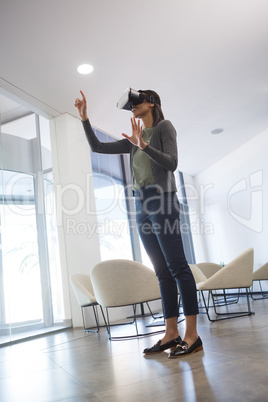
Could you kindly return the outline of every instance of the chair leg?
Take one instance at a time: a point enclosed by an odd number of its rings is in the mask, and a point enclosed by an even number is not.
[[[263,291],[261,284],[261,283],[260,279],[258,282],[259,282],[261,297],[253,297],[253,282],[252,285],[251,294],[251,298],[254,300],[259,300],[268,298],[268,292]]]
[[[83,327],[85,332],[91,332],[98,333],[99,331],[99,322],[97,309],[97,305],[91,304],[92,305],[85,306],[81,306],[82,317],[83,323]],[[96,325],[97,330],[95,327],[86,327],[86,321],[84,312],[84,308],[86,308],[87,307],[92,307],[93,309]],[[95,308],[96,307],[96,310]]]
[[[106,318],[104,312],[101,306],[100,305],[103,318],[107,332],[109,340],[118,340],[126,338],[131,338],[135,337],[135,338],[139,336],[138,331],[138,329],[136,319],[136,305],[132,305],[133,309],[133,317],[134,317],[133,321],[125,323],[114,324],[110,324],[109,314],[108,309],[108,307],[106,307]],[[111,330],[111,326],[117,326],[131,324],[135,323],[136,330],[136,334],[138,335],[131,336],[113,337],[112,338]]]
[[[100,327],[99,323],[99,319],[97,307],[96,305],[96,309],[94,305],[92,306],[93,308],[93,310],[95,318],[97,328],[97,332],[99,332]]]
[[[234,299],[235,298],[231,295],[229,295],[227,294],[225,289],[223,289],[223,293],[221,294],[219,294],[215,293],[210,295],[214,298],[213,304],[220,306],[235,304],[238,303],[240,294],[240,289],[238,289],[237,297]],[[222,296],[221,300],[217,298],[221,298],[220,297]]]
[[[207,304],[207,308],[210,308],[216,306],[221,306],[234,304],[238,303],[240,295],[240,288],[238,291],[238,295],[235,299],[231,299],[232,296],[227,295],[225,289],[223,289],[223,293],[221,294],[215,294],[213,295],[211,291],[209,291],[206,306]],[[202,292],[199,292],[199,303],[201,303],[201,299],[202,301],[200,294]],[[215,298],[212,300],[212,304],[210,306],[210,298]],[[222,297],[220,296],[224,297],[223,298],[219,300],[216,298]],[[201,309],[205,307],[200,306],[199,308]]]
[[[247,288],[246,287],[246,292],[247,302],[249,315],[254,314],[255,314],[255,313],[251,311],[249,297],[249,292]]]
[[[106,313],[107,317],[106,319],[103,310],[101,309],[102,312],[105,325],[108,334],[109,340],[113,341],[116,340],[120,340],[133,339],[141,337],[150,336],[161,333],[165,332],[165,330],[160,330],[152,332],[146,333],[139,333],[137,322],[137,316],[136,312],[137,306],[135,303],[134,305],[132,305],[133,310],[134,318],[133,322],[128,322],[116,324],[110,324],[108,309],[107,307],[106,309]],[[135,335],[128,335],[116,336],[112,336],[111,329],[111,327],[116,326],[132,324],[135,323],[135,327],[136,333]]]
[[[101,310],[102,312],[104,322],[107,332],[107,333],[110,341],[111,339],[111,330],[109,317],[108,308],[106,308],[106,319],[105,316],[103,309]]]
[[[204,293],[202,290],[201,293],[203,301],[207,316],[209,320],[209,321],[213,322],[217,320],[212,320],[209,314],[209,304],[208,307],[205,299]],[[210,293],[209,291],[208,300],[208,304],[209,302],[209,297]]]
[[[182,306],[181,297],[179,294],[178,303],[178,318],[180,315],[180,307]]]
[[[139,335],[138,328],[137,324],[136,313],[136,304],[132,306],[133,308],[134,320],[136,329],[136,333],[138,337]]]
[[[207,314],[206,311],[200,311],[201,309],[205,309],[205,307],[206,306],[202,305],[202,300],[201,291],[197,290],[198,294],[198,304],[199,314]]]
[[[151,318],[158,319],[163,317],[161,316],[155,316],[152,311],[150,307],[148,302],[146,302],[146,304],[151,316],[153,317]]]
[[[201,291],[206,311],[209,321],[213,322],[222,320],[236,318],[245,316],[249,316],[256,313],[251,311],[249,299],[249,293],[247,287],[246,289],[246,293],[248,310],[246,311],[238,312],[233,312],[221,313],[217,312],[215,303],[214,306],[214,310],[217,316],[225,316],[221,318],[216,317],[215,319],[212,319],[209,314],[209,309],[206,303],[203,291]],[[213,296],[213,294],[211,293],[213,301],[214,301]]]

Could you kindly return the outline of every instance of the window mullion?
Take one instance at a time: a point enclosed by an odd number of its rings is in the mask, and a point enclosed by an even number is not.
[[[35,180],[35,189],[36,211],[36,217],[38,240],[39,259],[40,269],[40,274],[42,294],[43,306],[43,315],[45,327],[53,326],[53,314],[51,290],[50,281],[49,266],[48,247],[46,235],[46,228],[45,209],[44,194],[43,175],[41,169],[42,169],[41,152],[40,127],[39,121],[39,117],[40,116],[36,115],[36,125],[37,141],[36,148],[37,148],[35,153],[38,157],[36,163],[36,168],[37,174]]]

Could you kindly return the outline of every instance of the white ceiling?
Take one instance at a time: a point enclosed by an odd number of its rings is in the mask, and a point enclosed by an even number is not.
[[[165,117],[172,121],[177,131],[180,155],[179,166],[182,171],[195,175],[263,130],[268,127],[268,4],[266,0],[69,0],[11,0],[0,3],[0,85],[2,94],[12,93],[14,101],[22,100],[46,116],[56,116],[65,112],[77,116],[74,101],[82,88],[87,96],[90,118],[93,125],[118,138],[122,132],[130,132],[130,113],[116,109],[116,102],[127,87],[156,90],[160,94]],[[95,71],[89,76],[81,76],[75,70],[80,63],[91,63]],[[225,128],[221,135],[211,135],[210,131],[217,128]]]

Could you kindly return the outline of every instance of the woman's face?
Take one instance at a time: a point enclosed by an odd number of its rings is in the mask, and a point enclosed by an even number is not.
[[[132,112],[134,117],[137,118],[141,118],[141,119],[149,114],[152,115],[154,104],[144,100],[142,103],[134,106],[133,104],[132,108]]]

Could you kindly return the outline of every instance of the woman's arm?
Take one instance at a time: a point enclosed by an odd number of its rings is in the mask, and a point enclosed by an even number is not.
[[[112,142],[100,142],[94,132],[92,128],[88,119],[84,121],[82,119],[82,122],[88,142],[93,152],[99,153],[110,154],[118,154],[129,153],[130,151],[130,142],[126,139],[121,140]]]
[[[178,163],[178,157],[176,136],[176,132],[173,126],[170,121],[166,120],[159,123],[162,126],[157,128],[161,131],[158,138],[162,145],[162,149],[161,151],[153,147],[152,145],[148,144],[143,150],[146,154],[152,158],[152,159],[166,170],[175,171],[177,167]]]
[[[110,154],[114,154],[129,153],[130,151],[130,142],[126,139],[121,140],[112,142],[104,143],[99,141],[94,132],[92,128],[88,119],[87,110],[87,106],[86,99],[84,94],[81,90],[82,99],[77,98],[75,102],[75,107],[77,108],[82,121],[86,136],[90,146],[93,152]]]

